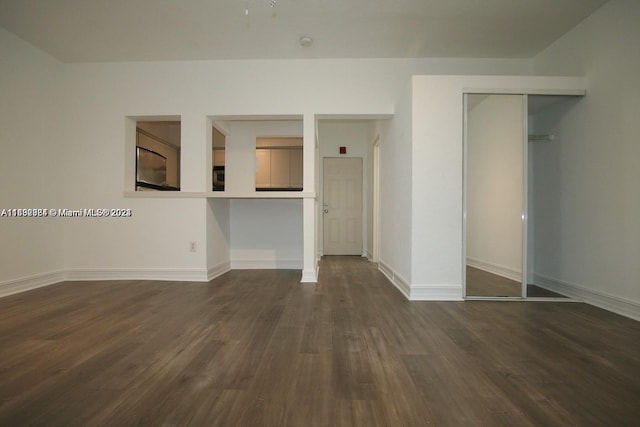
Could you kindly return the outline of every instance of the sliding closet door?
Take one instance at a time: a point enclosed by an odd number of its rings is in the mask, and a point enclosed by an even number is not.
[[[525,114],[522,95],[468,94],[466,105],[465,197],[466,217],[466,295],[470,297],[523,297],[522,273],[523,269],[523,236],[524,158]]]

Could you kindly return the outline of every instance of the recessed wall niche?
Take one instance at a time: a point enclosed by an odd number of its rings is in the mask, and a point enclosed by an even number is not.
[[[180,156],[181,134],[181,120],[155,120],[147,118],[136,120],[135,174],[135,191],[180,191]]]

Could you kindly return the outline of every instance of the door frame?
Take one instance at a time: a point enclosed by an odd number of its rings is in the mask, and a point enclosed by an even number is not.
[[[371,193],[373,198],[372,203],[372,255],[372,262],[378,263],[380,259],[380,134],[378,134],[373,142],[372,159],[372,174],[373,180],[372,184],[373,188]]]
[[[462,123],[463,129],[462,159],[463,163],[462,168],[462,238],[461,246],[462,248],[461,254],[462,258],[461,266],[462,290],[462,298],[467,300],[467,276],[466,272],[467,266],[467,198],[468,176],[468,97],[469,93],[465,92],[463,94],[463,109],[462,113],[463,117]]]
[[[524,93],[522,97],[523,122],[522,127],[523,132],[522,139],[522,162],[523,160],[522,171],[523,174],[522,181],[523,188],[522,193],[522,229],[521,233],[522,237],[522,256],[521,285],[522,283],[521,296],[523,299],[527,299],[528,271],[528,230],[529,188],[529,181],[528,130],[528,94]]]

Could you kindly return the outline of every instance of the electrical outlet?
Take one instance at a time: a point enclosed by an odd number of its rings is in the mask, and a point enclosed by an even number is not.
[[[196,252],[197,248],[196,242],[195,241],[191,241],[189,244],[189,248],[190,252]]]

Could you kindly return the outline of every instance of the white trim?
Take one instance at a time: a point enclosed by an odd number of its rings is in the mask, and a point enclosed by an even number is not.
[[[410,299],[411,288],[408,282],[404,279],[389,266],[384,262],[381,259],[378,264],[378,268],[388,279],[405,297],[405,298]]]
[[[369,250],[365,250],[367,249],[363,250],[362,257],[366,258],[367,260],[372,261],[373,259],[372,253],[368,251]]]
[[[211,124],[211,127],[216,129],[219,132],[227,138],[230,134],[229,128],[227,127],[227,123],[223,120],[216,119],[215,116],[208,116],[208,118]]]
[[[462,289],[462,285],[456,285],[446,284],[438,285],[416,284],[411,284],[388,265],[381,260],[378,264],[378,268],[401,293],[410,301],[463,301]]]
[[[317,279],[318,275],[317,269],[315,270],[303,270],[302,273],[301,279],[300,283],[317,283]]]
[[[207,282],[207,269],[192,269],[94,269],[86,268],[84,269],[72,269],[66,270],[66,280],[71,281],[87,281],[110,280],[151,280],[174,281],[188,281]]]
[[[285,260],[252,260],[246,259],[244,260],[231,260],[230,266],[232,270],[239,269],[290,269],[303,270],[303,259]]]
[[[522,280],[522,274],[521,270],[514,269],[506,266],[499,265],[484,261],[478,260],[467,256],[466,265],[503,277],[513,280],[520,283]]]
[[[473,88],[463,88],[461,92],[472,94],[487,94],[491,95],[496,94],[529,95],[544,95],[567,96],[585,96],[587,92],[585,89],[550,89],[504,88],[479,88],[475,87]],[[574,77],[569,79],[575,79]]]
[[[528,147],[528,94],[523,94],[522,97],[522,162],[522,206],[521,217],[522,221],[521,226],[521,268],[519,280],[521,284],[521,298],[527,298],[528,246],[528,225],[529,221],[528,216],[529,187],[528,172],[529,168]]]
[[[315,264],[315,269],[311,269],[303,270],[302,272],[301,283],[317,283],[319,274],[319,258],[317,258]]]
[[[439,285],[415,284],[410,285],[411,290],[410,299],[412,301],[463,301],[462,292],[462,285],[443,284]]]
[[[208,281],[210,281],[222,275],[231,270],[230,262],[228,261],[224,261],[226,262],[219,263],[218,265],[208,268],[207,277]]]
[[[640,321],[640,303],[601,292],[591,290],[579,285],[537,274],[534,274],[534,283],[539,286],[546,289],[581,300],[588,304]]]
[[[65,271],[53,271],[55,272],[43,273],[21,278],[0,282],[0,297],[8,296],[14,294],[62,282],[65,280]]]
[[[372,184],[373,188],[372,193],[372,216],[371,220],[372,236],[372,253],[370,259],[373,262],[378,262],[380,258],[380,148],[381,144],[380,133],[378,132],[372,147],[372,176],[373,180]]]
[[[529,297],[525,298],[519,297],[494,297],[474,296],[465,297],[465,301],[483,301],[516,302],[543,302],[576,303],[582,303],[582,301],[567,297]]]
[[[462,288],[462,295],[466,297],[467,291],[467,276],[466,267],[468,262],[467,257],[467,213],[468,197],[467,193],[468,187],[468,94],[463,92],[463,159],[462,182],[462,219],[461,266]]]

